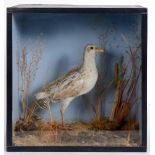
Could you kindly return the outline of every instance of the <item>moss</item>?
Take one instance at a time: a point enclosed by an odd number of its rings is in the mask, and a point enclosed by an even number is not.
[[[14,130],[17,131],[29,131],[38,130],[42,124],[42,122],[38,117],[34,116],[30,118],[28,122],[27,121],[26,123],[24,118],[21,118],[16,122]]]
[[[118,124],[114,122],[109,120],[108,118],[104,118],[104,119],[97,120],[93,120],[91,123],[92,127],[92,129],[101,130],[115,130],[119,128],[119,125]]]
[[[139,128],[139,124],[137,120],[132,120],[134,119],[130,120],[121,127],[122,130],[138,130]]]

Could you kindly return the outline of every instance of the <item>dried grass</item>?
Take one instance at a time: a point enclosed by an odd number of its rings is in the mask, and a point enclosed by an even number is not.
[[[136,97],[137,85],[138,81],[141,71],[141,66],[139,66],[137,58],[138,56],[138,51],[140,47],[140,45],[135,49],[129,46],[128,40],[126,36],[122,33],[121,34],[121,35],[124,41],[128,46],[128,51],[129,63],[126,65],[121,64],[122,67],[120,67],[116,62],[115,67],[115,78],[116,90],[114,100],[110,117],[110,120],[119,123],[117,124],[122,124],[129,116],[132,108],[135,104],[137,101]],[[129,64],[130,64],[131,68],[130,74],[128,79],[127,77],[128,71],[130,70],[129,68]],[[122,77],[119,77],[121,73]]]
[[[103,118],[99,120],[96,120],[96,119],[91,122],[91,128],[97,130],[117,130],[119,128],[119,124],[118,124],[115,122],[109,120],[109,118]]]
[[[31,52],[26,49],[26,47],[24,47],[21,53],[17,53],[17,63],[19,70],[21,78],[20,89],[21,102],[22,108],[23,117],[25,117],[27,113],[28,107],[28,99],[31,85],[35,78],[37,70],[38,70],[38,65],[41,59],[42,55],[42,48],[36,48],[31,51]]]

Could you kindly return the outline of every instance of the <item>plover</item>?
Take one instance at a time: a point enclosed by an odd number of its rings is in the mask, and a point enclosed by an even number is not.
[[[37,103],[41,108],[45,108],[47,107],[49,103],[55,102],[57,101],[61,103],[61,107],[60,109],[62,121],[62,126],[64,126],[64,114],[65,110],[69,105],[73,99],[77,97],[87,93],[91,91],[95,85],[98,78],[98,71],[96,67],[95,57],[96,53],[103,52],[105,51],[101,48],[97,48],[95,45],[91,44],[85,47],[84,52],[83,61],[81,65],[79,67],[72,70],[55,80],[45,86],[41,91],[36,94],[36,99]]]

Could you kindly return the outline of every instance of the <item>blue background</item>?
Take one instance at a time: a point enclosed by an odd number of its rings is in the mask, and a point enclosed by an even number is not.
[[[31,86],[29,101],[30,103],[34,99],[34,95],[47,83],[55,79],[64,73],[75,67],[80,65],[82,62],[84,47],[88,44],[92,43],[97,46],[105,48],[105,54],[98,54],[96,59],[99,72],[102,76],[103,80],[103,87],[114,78],[114,64],[120,60],[123,55],[125,63],[128,59],[126,54],[127,46],[124,42],[120,34],[122,31],[127,37],[130,45],[134,46],[137,41],[137,34],[141,35],[141,14],[124,14],[88,13],[81,14],[71,13],[13,13],[13,24],[12,28],[13,32],[13,104],[13,123],[21,116],[20,97],[19,91],[20,85],[20,75],[18,71],[16,56],[18,51],[20,53],[24,46],[30,54],[32,49],[39,47],[43,48],[43,53],[41,61],[39,65],[39,69],[37,72],[36,77]],[[95,104],[95,87],[90,93],[77,98],[71,103],[65,113],[65,121],[88,121],[94,118],[95,114],[93,108]],[[111,111],[111,107],[114,96],[114,89],[113,87],[103,96],[103,108],[102,110],[103,116],[108,116]],[[52,103],[52,114],[54,120],[60,120],[60,114],[59,110],[60,106],[58,103]],[[136,111],[136,117],[140,118],[141,104],[137,104],[133,111]],[[49,121],[49,115],[48,110],[43,110],[40,115]],[[141,96],[141,85],[139,88],[138,95]]]

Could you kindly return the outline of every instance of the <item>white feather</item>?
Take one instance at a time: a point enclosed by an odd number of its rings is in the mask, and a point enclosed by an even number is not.
[[[38,100],[45,98],[49,96],[46,92],[40,92],[38,93],[37,93],[35,97],[36,97],[37,101]]]

